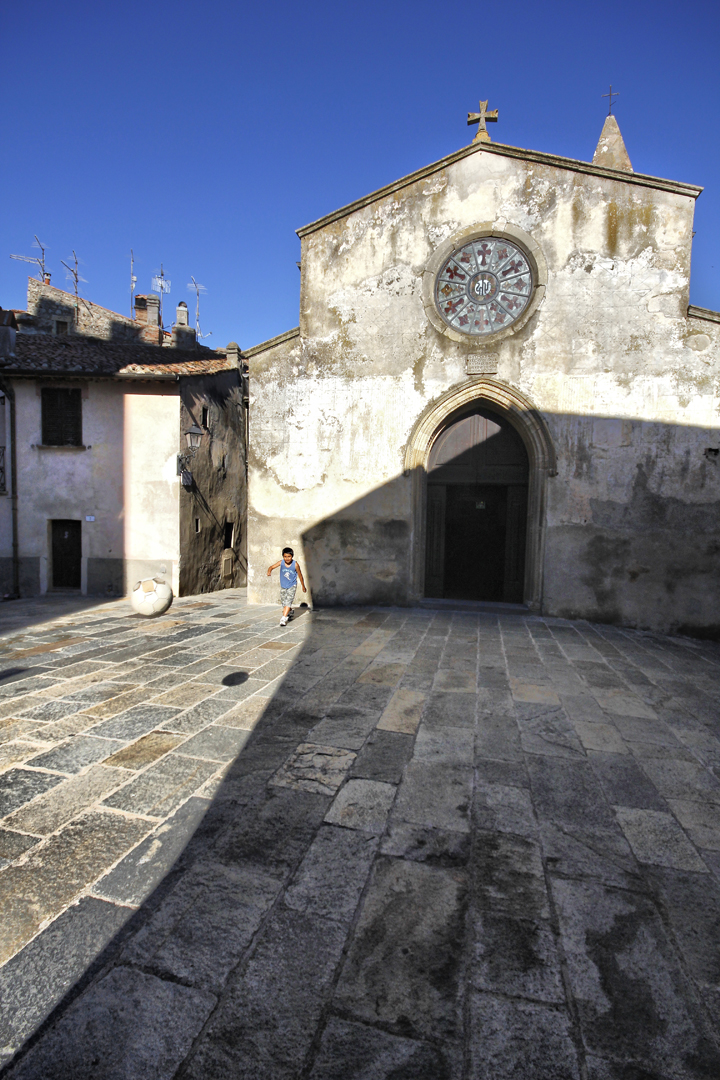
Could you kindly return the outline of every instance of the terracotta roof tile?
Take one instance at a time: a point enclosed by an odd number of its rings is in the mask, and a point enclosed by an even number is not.
[[[45,375],[99,375],[129,378],[164,378],[216,373],[232,369],[233,365],[225,355],[202,349],[193,351],[132,343],[73,338],[60,338],[47,334],[17,334],[14,356],[0,358],[0,372]]]

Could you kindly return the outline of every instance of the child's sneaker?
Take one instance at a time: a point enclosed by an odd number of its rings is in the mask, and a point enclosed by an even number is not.
[[[280,621],[280,625],[283,626],[287,625],[288,620],[288,616],[282,616]]]

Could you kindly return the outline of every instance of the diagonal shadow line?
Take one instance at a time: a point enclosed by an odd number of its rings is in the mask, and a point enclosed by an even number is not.
[[[121,963],[124,948],[151,920],[181,881],[206,859],[208,851],[222,830],[231,828],[238,810],[257,811],[269,779],[324,715],[326,708],[318,705],[311,714],[298,707],[296,692],[286,692],[285,685],[306,657],[318,652],[318,644],[310,633],[295,662],[267,704],[244,746],[230,766],[220,788],[206,810],[190,828],[181,850],[161,872],[152,889],[138,908],[106,944],[18,1050],[0,1071],[0,1077],[12,1076],[31,1067],[32,1052],[63,1019],[85,992]],[[287,865],[293,871],[306,852],[334,796],[309,792],[295,793],[287,789],[280,794],[286,801],[296,799],[303,805],[300,819],[292,826],[302,837],[302,846]],[[391,615],[388,611],[374,613],[358,608],[357,621],[368,620],[371,627],[383,625]],[[252,837],[246,828],[245,840],[251,862],[264,850],[264,842]],[[302,619],[313,620],[313,612],[299,610],[291,629]],[[162,978],[186,986],[189,982],[164,971]],[[9,971],[25,952],[24,948],[5,965]],[[339,654],[327,674],[343,664],[344,653]],[[123,858],[129,859],[147,841],[143,841]],[[247,680],[247,673],[238,672],[241,684]],[[110,904],[107,899],[97,898],[97,903]],[[163,830],[162,825],[146,839]],[[26,950],[40,939],[35,937]],[[183,807],[197,797],[192,796]]]

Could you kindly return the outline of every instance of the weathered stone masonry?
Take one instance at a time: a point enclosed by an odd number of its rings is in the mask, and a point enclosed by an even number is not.
[[[305,562],[315,603],[414,603],[424,594],[424,465],[407,469],[415,429],[424,413],[461,388],[503,412],[503,395],[519,395],[549,434],[557,475],[545,464],[535,469],[538,498],[532,546],[536,565],[526,568],[525,600],[546,613],[703,634],[718,632],[718,495],[720,484],[718,413],[720,314],[688,306],[693,210],[699,187],[635,174],[622,162],[614,168],[484,143],[471,146],[303,229],[300,328],[248,351],[251,374],[249,576],[251,600],[269,600],[264,568],[283,544],[291,543]],[[524,326],[486,339],[453,340],[426,317],[422,278],[442,243],[472,232],[524,237],[525,250],[537,249],[547,269],[544,293]],[[508,416],[530,448],[521,411]]]

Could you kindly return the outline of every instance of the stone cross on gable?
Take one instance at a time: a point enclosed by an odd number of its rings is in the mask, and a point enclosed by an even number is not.
[[[472,143],[481,142],[490,142],[491,139],[486,127],[486,121],[497,122],[498,118],[498,110],[487,111],[488,100],[479,102],[479,113],[468,113],[468,118],[467,122],[468,126],[478,122],[478,129]]]

